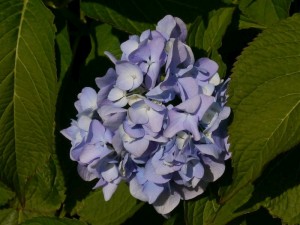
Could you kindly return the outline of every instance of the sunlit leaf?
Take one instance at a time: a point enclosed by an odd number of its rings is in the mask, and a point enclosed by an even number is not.
[[[235,65],[229,90],[229,104],[232,108],[234,117],[233,122],[229,130],[232,156],[232,163],[234,168],[233,183],[221,201],[226,202],[246,186],[251,184],[256,179],[260,176],[266,164],[280,154],[290,149],[300,142],[300,122],[299,118],[300,112],[300,66],[299,62],[300,48],[299,42],[300,38],[300,16],[296,15],[269,29],[266,29],[249,47],[245,49]]]
[[[102,191],[98,190],[93,192],[89,195],[77,205],[77,212],[79,215],[81,220],[86,221],[94,225],[119,225],[134,214],[142,205],[142,203],[140,203],[130,195],[127,185],[121,184],[118,188],[116,192],[113,196],[109,201],[105,202]]]
[[[57,93],[56,74],[54,50],[54,38],[55,28],[53,24],[53,15],[39,0],[25,1],[14,0],[10,1],[0,0],[0,43],[1,47],[0,58],[0,131],[0,180],[17,194],[19,203],[15,206],[25,210],[27,205],[30,209],[31,200],[43,205],[35,205],[35,209],[44,210],[55,210],[60,207],[63,196],[62,192],[57,185],[59,180],[57,171],[58,167],[54,163],[54,126],[55,106]],[[53,198],[53,191],[57,197]]]
[[[270,27],[281,19],[286,19],[289,15],[289,11],[290,5],[293,0],[240,0],[239,7],[243,14],[240,21],[240,28],[248,28],[252,27],[259,28],[265,28]]]

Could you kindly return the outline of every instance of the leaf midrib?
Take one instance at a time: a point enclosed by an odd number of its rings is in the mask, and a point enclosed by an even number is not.
[[[17,41],[15,50],[14,69],[13,67],[14,77],[14,86],[13,88],[15,89],[16,85],[16,81],[17,67],[19,55],[19,46],[20,40],[23,24],[25,18],[24,17],[27,7],[29,0],[24,0],[22,9],[21,14],[20,22],[17,37]],[[18,193],[19,201],[24,204],[26,202],[22,202],[22,199],[24,199],[20,196],[24,196],[24,192],[23,194],[20,188],[18,188],[16,188],[16,192]],[[18,167],[18,162],[17,157],[18,153],[16,149],[14,149],[15,156],[16,170],[18,171],[19,165]],[[15,128],[16,109],[15,106],[16,108],[15,104],[12,105],[14,105],[13,108],[14,108],[13,113],[14,122],[13,123]],[[19,185],[19,187],[21,187],[21,181],[19,173],[17,173],[16,178],[17,176],[17,182]],[[14,91],[13,98],[13,103],[15,103],[16,98],[18,97],[15,90]],[[14,140],[17,140],[16,132],[14,129]],[[14,147],[16,147],[16,142],[15,145]]]

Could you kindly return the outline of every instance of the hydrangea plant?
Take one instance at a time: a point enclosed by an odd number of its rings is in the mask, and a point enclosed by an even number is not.
[[[71,159],[78,162],[78,173],[85,181],[98,180],[94,188],[102,188],[105,200],[109,200],[116,190],[120,182],[124,182],[128,184],[131,195],[140,200],[152,204],[159,214],[168,214],[179,204],[180,200],[189,200],[203,193],[208,184],[218,179],[223,173],[225,169],[224,161],[230,157],[227,130],[227,123],[230,113],[230,109],[226,104],[227,97],[226,92],[228,81],[221,80],[218,73],[218,63],[208,58],[195,59],[191,48],[186,44],[187,30],[185,23],[179,18],[168,15],[158,22],[155,30],[146,30],[140,35],[131,35],[128,40],[121,44],[122,56],[118,59],[108,51],[106,54],[115,66],[109,69],[105,75],[96,79],[98,91],[90,87],[83,88],[75,104],[78,113],[76,119],[71,121],[71,126],[60,132],[71,141],[72,146],[70,152]]]

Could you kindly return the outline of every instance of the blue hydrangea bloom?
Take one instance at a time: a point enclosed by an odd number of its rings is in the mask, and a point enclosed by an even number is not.
[[[114,68],[110,68],[104,76],[96,78],[97,91],[89,87],[85,87],[78,96],[75,106],[78,112],[77,119],[72,120],[70,126],[60,132],[71,141],[70,158],[78,163],[78,173],[85,181],[97,180],[96,188],[102,187],[105,200],[109,200],[117,188],[120,182],[126,182],[129,186],[129,191],[135,198],[153,205],[157,212],[164,215],[169,213],[179,204],[180,200],[189,200],[203,193],[208,184],[216,180],[224,173],[226,160],[230,157],[227,128],[228,119],[230,115],[230,108],[226,106],[227,98],[226,91],[229,80],[224,81],[220,79],[218,72],[218,64],[209,58],[195,59],[192,50],[186,43],[187,31],[186,26],[181,19],[168,15],[158,22],[155,30],[146,30],[140,36],[134,35],[130,36],[128,40],[121,44],[122,56],[118,59],[109,52],[105,53],[114,64]]]

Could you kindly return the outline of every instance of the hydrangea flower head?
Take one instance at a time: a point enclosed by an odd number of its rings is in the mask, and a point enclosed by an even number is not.
[[[86,86],[79,95],[75,105],[78,112],[76,120],[72,120],[70,127],[61,131],[63,135],[71,141],[72,146],[70,152],[71,159],[78,162],[78,173],[86,181],[97,179],[96,188],[102,187],[105,199],[109,200],[117,188],[120,182],[126,182],[129,186],[129,191],[135,198],[153,205],[159,214],[168,214],[179,204],[180,200],[189,200],[203,193],[208,184],[218,179],[223,173],[225,169],[225,160],[230,157],[227,130],[227,121],[230,114],[230,108],[226,106],[226,92],[228,81],[224,82],[219,77],[217,63],[210,59],[206,58],[195,59],[192,50],[186,43],[187,31],[186,26],[181,19],[168,15],[158,22],[155,30],[146,30],[140,36],[134,35],[121,44],[122,56],[119,60],[107,51],[106,54],[114,64],[114,68],[109,68],[104,76],[96,78],[98,91]]]

